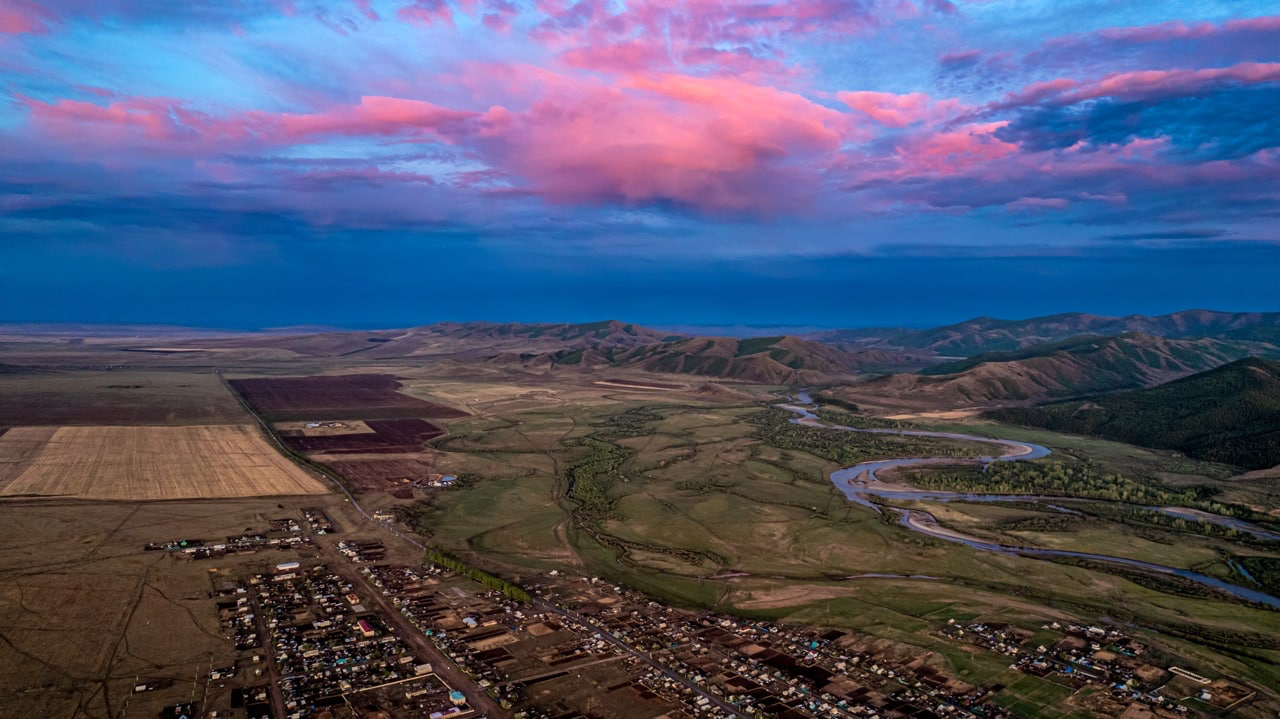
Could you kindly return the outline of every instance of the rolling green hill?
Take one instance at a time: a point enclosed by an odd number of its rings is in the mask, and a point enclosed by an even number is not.
[[[1280,465],[1280,362],[1249,357],[1224,366],[1149,389],[1098,396],[1090,399],[1023,408],[1005,408],[987,412],[985,416],[996,420],[1073,433],[1094,435],[1144,446],[1176,450],[1192,457],[1255,469]]]

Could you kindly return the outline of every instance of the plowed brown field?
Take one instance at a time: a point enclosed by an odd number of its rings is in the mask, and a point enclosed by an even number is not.
[[[408,453],[418,451],[427,440],[444,434],[444,430],[422,419],[410,418],[409,419],[367,420],[364,424],[369,431],[319,436],[303,436],[281,433],[281,440],[294,450],[305,452],[345,453]]]
[[[430,462],[408,457],[399,457],[391,459],[325,460],[326,464],[361,491],[383,491],[403,485],[405,479],[412,481],[423,479],[434,470]]]
[[[273,449],[252,425],[204,425],[194,426],[66,426],[55,429],[16,427],[0,437],[0,496],[33,495],[109,499],[173,499],[312,494],[325,493],[326,487]]]
[[[274,421],[324,419],[410,418],[415,417],[455,418],[467,415],[458,409],[425,401],[400,392],[401,383],[393,376],[377,374],[342,375],[237,379],[228,381],[260,414]]]

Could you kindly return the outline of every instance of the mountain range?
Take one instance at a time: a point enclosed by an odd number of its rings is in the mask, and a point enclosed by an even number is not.
[[[931,367],[918,374],[897,373],[845,386],[832,392],[833,396],[855,403],[923,409],[991,406],[998,404],[1034,402],[1152,386],[1213,368],[1253,354],[1261,348],[1246,343],[1209,339],[1172,339],[1137,333],[1106,337],[1085,336],[1034,346],[1017,351],[988,353],[966,360]]]
[[[548,355],[520,356],[503,355],[493,359],[559,367],[631,369],[652,372],[686,374],[755,383],[790,385],[826,383],[839,378],[852,378],[859,374],[917,365],[922,361],[900,352],[873,349],[849,351],[792,336],[740,338],[700,337],[675,339],[656,344],[627,348],[597,348],[559,351]]]
[[[1272,343],[1280,343],[1280,312],[1262,313],[1225,312],[1195,309],[1157,316],[1133,315],[1121,317],[1110,317],[1079,313],[1068,313],[1018,320],[1009,320],[981,317],[950,325],[922,330],[883,328],[820,331],[808,334],[806,338],[840,346],[905,350],[921,350],[948,357],[966,357],[985,352],[1010,351],[1085,335],[1115,335],[1139,333],[1168,338],[1214,338]]]
[[[947,408],[1026,404],[1152,386],[1251,356],[1280,357],[1280,313],[1248,313],[1190,310],[1159,316],[1104,317],[1076,312],[1021,320],[982,318],[926,330],[891,328],[835,330],[761,337],[690,336],[612,320],[587,323],[538,323],[446,322],[404,329],[349,331],[186,334],[167,327],[150,334],[141,326],[121,326],[118,335],[102,327],[61,326],[39,331],[24,325],[15,334],[55,343],[59,337],[75,352],[99,352],[103,364],[137,362],[140,352],[168,356],[166,362],[215,365],[237,359],[341,358],[353,361],[451,361],[511,366],[534,372],[586,372],[619,370],[690,375],[715,380],[781,385],[829,386],[829,394],[852,402],[887,408]],[[15,362],[23,361],[30,353],[12,355]]]

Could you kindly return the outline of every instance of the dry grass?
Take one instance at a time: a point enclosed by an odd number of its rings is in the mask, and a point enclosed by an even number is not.
[[[890,415],[885,419],[908,421],[945,420],[950,421],[970,419],[977,416],[981,410],[977,409],[959,409],[953,410],[927,411]]]
[[[8,459],[10,466],[22,469],[6,484],[0,485],[0,496],[33,495],[109,499],[181,499],[326,493],[326,487],[275,451],[251,425],[203,425],[199,426],[66,426],[57,428],[39,450],[32,452],[33,433],[41,428],[15,428],[0,437],[0,468]]]

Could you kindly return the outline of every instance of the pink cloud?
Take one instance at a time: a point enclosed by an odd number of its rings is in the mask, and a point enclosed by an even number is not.
[[[1230,20],[1219,26],[1206,22],[1190,24],[1180,21],[1173,21],[1156,25],[1105,29],[1098,32],[1097,36],[1105,40],[1133,44],[1141,44],[1174,40],[1197,39],[1222,34],[1232,34],[1246,32],[1280,32],[1280,16],[1264,16],[1262,17]],[[1082,38],[1077,37],[1064,40],[1064,42],[1077,42]]]
[[[948,131],[923,133],[910,139],[896,152],[901,165],[894,174],[900,177],[915,176],[924,174],[943,175],[954,175],[968,172],[976,167],[1017,153],[1017,145],[999,140],[993,133],[1005,123],[996,122],[967,125]]]
[[[424,100],[365,96],[359,103],[299,114],[254,111],[215,116],[166,98],[118,98],[104,105],[68,99],[50,103],[27,99],[30,127],[70,145],[125,146],[133,154],[149,151],[164,157],[206,158],[230,152],[302,144],[334,136],[430,140],[457,145],[536,194],[554,202],[674,203],[712,212],[772,212],[804,202],[853,130],[848,115],[790,92],[729,78],[704,78],[676,75],[629,76],[616,88],[601,82],[565,79],[547,84],[528,108],[495,107],[483,113],[451,109]],[[375,176],[382,182],[408,179],[383,173]]]
[[[1280,43],[1280,14],[1262,17],[1235,19],[1220,23],[1174,21],[1145,26],[1107,28],[1095,31],[1050,39],[1042,47],[1025,58],[1024,63],[1028,67],[1077,68],[1076,72],[1086,72],[1099,67],[1145,69],[1180,69],[1190,67],[1221,67],[1244,61],[1274,58],[1274,50]]]
[[[858,0],[638,0],[615,4],[599,0],[539,0],[536,6],[543,17],[532,36],[551,49],[566,52],[568,62],[579,67],[590,67],[593,60],[605,61],[607,70],[620,60],[630,62],[627,69],[636,70],[635,62],[640,55],[649,60],[669,60],[653,69],[677,70],[686,65],[707,65],[729,73],[746,69],[762,72],[782,71],[776,40],[806,34],[843,38],[919,12],[915,4],[902,0],[882,4]]]
[[[411,2],[397,11],[397,17],[405,22],[427,26],[441,24],[452,26],[454,22],[451,8],[446,0],[411,0]]]
[[[53,15],[39,4],[25,0],[0,0],[0,34],[43,34],[49,31],[49,24],[53,19]]]
[[[380,16],[372,6],[372,0],[354,0],[356,6],[360,13],[368,19],[372,21],[376,21],[380,19]]]
[[[1052,97],[1057,97],[1079,86],[1076,81],[1068,78],[1057,78],[1052,80],[1033,83],[1020,91],[1008,93],[1002,101],[992,105],[992,109],[1005,109],[1027,105],[1034,105]]]
[[[106,105],[67,99],[46,103],[38,100],[22,98],[30,112],[29,123],[42,132],[69,141],[108,142],[121,145],[133,139],[160,140],[172,141],[195,133],[185,130],[179,120],[184,119],[200,126],[205,121],[184,110],[181,102],[164,98],[129,98],[113,101]]]
[[[310,114],[272,114],[254,113],[249,115],[247,125],[271,130],[282,139],[302,139],[319,135],[357,135],[370,136],[425,132],[445,137],[451,128],[456,129],[465,121],[474,117],[475,113],[448,109],[426,101],[386,97],[363,97],[358,105]]]
[[[982,59],[984,52],[972,49],[968,50],[951,52],[943,54],[939,59],[939,63],[944,66],[961,66],[974,64]]]
[[[519,7],[509,0],[487,0],[483,9],[482,23],[487,27],[498,32],[505,33],[510,31],[512,23],[519,14]]]
[[[523,113],[491,112],[486,117],[491,126],[483,155],[500,161],[512,174],[524,178],[535,192],[554,202],[618,202],[629,204],[669,201],[710,211],[773,212],[804,194],[798,191],[817,182],[822,167],[832,159],[839,145],[846,116],[794,94],[731,80],[671,75],[656,77],[631,77],[622,90],[589,85],[570,95],[544,98]]]
[[[125,98],[104,105],[65,99],[50,104],[28,98],[26,104],[30,112],[30,123],[39,130],[71,142],[107,142],[122,143],[134,139],[170,145],[170,149],[205,150],[215,151],[256,144],[291,144],[329,135],[367,136],[422,135],[445,140],[476,113],[451,110],[425,101],[383,97],[363,97],[357,105],[334,108],[324,112],[303,114],[273,113],[254,111],[218,117],[194,110],[185,102],[164,98]]]
[[[1106,76],[1096,83],[1065,95],[1061,99],[1065,102],[1075,102],[1107,96],[1131,99],[1146,99],[1192,93],[1207,86],[1228,82],[1251,84],[1280,81],[1280,63],[1266,63],[1246,62],[1231,67],[1190,70],[1151,70],[1117,73]]]
[[[659,43],[645,39],[576,47],[568,50],[561,54],[561,59],[571,66],[594,71],[633,73],[670,66],[670,59],[665,50]]]
[[[1245,62],[1229,67],[1221,68],[1129,71],[1109,74],[1094,82],[1081,82],[1067,78],[1059,78],[1045,82],[1034,83],[1020,91],[1008,94],[1003,100],[990,106],[992,110],[1007,109],[1044,103],[1064,105],[1105,97],[1113,97],[1126,100],[1147,100],[1195,93],[1207,88],[1230,83],[1245,84],[1280,82],[1280,63]]]
[[[918,122],[936,122],[959,111],[962,107],[961,103],[954,99],[935,101],[927,94],[920,92],[905,94],[863,91],[838,93],[838,98],[851,108],[886,126],[900,128]]]

